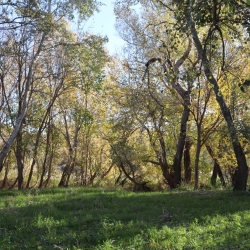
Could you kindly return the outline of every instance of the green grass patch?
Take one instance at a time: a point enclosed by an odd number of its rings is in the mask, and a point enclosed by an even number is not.
[[[55,188],[49,189],[22,191],[0,191],[0,248],[5,250],[12,249],[39,249],[106,250],[113,249],[120,250],[124,249],[147,250],[154,249],[158,250],[175,249],[250,249],[250,193],[241,193],[229,191],[172,191],[148,193],[134,193],[126,191],[119,191],[89,188]],[[170,221],[164,221],[162,211],[165,206],[174,218]]]

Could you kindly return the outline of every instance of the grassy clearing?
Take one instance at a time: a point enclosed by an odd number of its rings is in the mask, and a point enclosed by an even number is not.
[[[75,250],[85,249],[89,250],[132,249],[138,250],[143,249],[147,250],[152,249],[160,250],[173,249],[250,249],[250,195],[246,193],[237,193],[230,191],[184,191],[145,193],[135,193],[124,191],[117,191],[89,188],[70,188],[64,189],[57,188],[51,189],[24,191],[0,191],[0,249],[8,250],[35,249],[69,249]],[[173,217],[173,221],[163,221],[162,210],[165,206]]]

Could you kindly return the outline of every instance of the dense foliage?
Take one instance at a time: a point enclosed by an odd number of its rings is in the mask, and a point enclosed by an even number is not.
[[[83,1],[72,0],[56,1],[12,1],[0,2],[0,34],[1,40],[0,55],[0,166],[1,188],[23,188],[78,185],[84,186],[93,185],[113,186],[118,185],[138,191],[147,191],[178,187],[184,184],[191,184],[196,188],[213,185],[233,186],[235,190],[246,190],[248,177],[250,127],[249,112],[249,55],[250,51],[249,42],[249,2],[230,0],[198,1],[184,0],[176,1],[160,0],[116,1],[114,12],[117,18],[116,29],[126,43],[121,54],[114,56],[109,55],[105,48],[106,37],[85,33],[81,23],[92,15],[98,8],[98,2],[93,0]]]

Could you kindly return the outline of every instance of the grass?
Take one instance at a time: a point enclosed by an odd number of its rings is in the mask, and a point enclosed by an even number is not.
[[[0,191],[0,249],[6,250],[11,249],[15,250],[32,249],[108,250],[125,250],[178,249],[250,249],[250,193],[240,193],[229,191],[170,191],[150,193],[135,193],[123,191],[88,188],[55,188],[50,189],[23,191]],[[162,210],[165,206],[173,217],[173,221],[164,221]]]

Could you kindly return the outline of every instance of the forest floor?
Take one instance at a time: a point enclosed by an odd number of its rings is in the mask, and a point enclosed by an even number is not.
[[[122,190],[112,190],[96,188],[54,188],[50,189],[15,191],[0,191],[0,249],[6,250],[10,249],[17,250],[30,249],[91,250],[109,250],[113,249],[120,250],[133,250],[200,249],[250,249],[250,194],[225,190],[195,191],[170,191],[146,193],[135,193]]]

